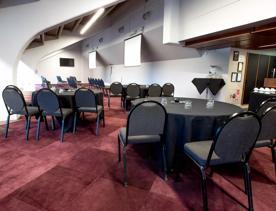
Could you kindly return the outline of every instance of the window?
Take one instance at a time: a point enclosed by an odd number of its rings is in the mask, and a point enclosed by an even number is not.
[[[138,35],[133,37],[125,40],[124,51],[124,65],[127,66],[136,66],[141,65],[141,46],[142,34],[140,34]]]
[[[95,69],[96,67],[96,51],[92,51],[94,52],[90,52],[89,55],[89,69]]]

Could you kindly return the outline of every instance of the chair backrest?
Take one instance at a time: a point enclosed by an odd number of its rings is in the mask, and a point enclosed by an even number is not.
[[[100,84],[101,88],[104,88],[105,87],[105,83],[104,83],[103,79],[100,79]]]
[[[243,162],[247,162],[255,145],[257,139],[261,129],[261,122],[259,117],[255,113],[251,112],[244,112],[238,113],[232,115],[224,125],[220,128],[218,130],[209,154],[207,164],[209,163],[209,160],[213,151],[217,154],[224,163]]]
[[[62,76],[56,76],[57,78],[58,83],[59,82],[63,82],[62,78],[60,77]]]
[[[42,84],[43,87],[50,88],[50,81],[48,81],[45,77],[41,76]]]
[[[165,109],[159,102],[151,101],[145,101],[136,105],[130,112],[128,116],[127,125],[127,139],[128,141],[128,136],[132,136],[153,135],[163,135],[166,121],[167,117],[167,113]]]
[[[93,85],[92,78],[88,77],[88,82],[91,87]]]
[[[140,93],[140,89],[139,85],[135,83],[132,83],[127,86],[127,90],[126,91],[128,96],[135,98],[135,97],[139,97]]]
[[[67,78],[68,85],[73,88],[77,88],[77,81],[72,77],[68,77],[70,78]]]
[[[20,89],[13,85],[10,85],[6,86],[2,93],[3,100],[9,114],[21,114],[23,113],[28,114],[27,108],[26,107],[26,103],[23,94]]]
[[[92,107],[97,109],[97,104],[96,97],[93,91],[89,89],[83,88],[79,88],[81,89],[76,90],[75,95],[75,103],[77,108],[82,107]]]
[[[113,82],[110,86],[110,91],[112,94],[117,95],[122,94],[123,90],[123,87],[121,83],[119,82]]]
[[[36,99],[37,97],[37,103],[40,109],[41,109],[45,112],[50,115],[54,114],[56,112],[60,111],[60,112],[62,116],[62,111],[60,105],[58,97],[53,91],[47,88],[43,88],[38,91],[37,94]]]
[[[260,118],[268,108],[271,107],[276,106],[276,98],[270,98],[266,100],[261,103],[257,110],[257,113]]]
[[[271,140],[276,138],[276,106],[272,106],[274,107],[267,108],[267,109],[263,114],[261,117],[262,127],[260,134],[258,139],[261,140]]]
[[[160,85],[155,83],[153,84],[151,84],[148,90],[148,96],[151,97],[160,97],[162,93],[162,89]]]
[[[167,97],[175,95],[174,94],[174,85],[170,83],[165,83],[167,84],[164,84],[162,88],[163,96],[167,96]]]

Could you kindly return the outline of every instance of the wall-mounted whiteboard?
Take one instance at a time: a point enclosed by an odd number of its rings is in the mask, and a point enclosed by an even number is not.
[[[96,67],[96,51],[92,51],[94,52],[90,52],[89,55],[89,69],[95,69]]]
[[[136,66],[141,65],[141,47],[142,35],[140,34],[138,35],[133,37],[125,40],[124,45],[124,65],[127,66]]]

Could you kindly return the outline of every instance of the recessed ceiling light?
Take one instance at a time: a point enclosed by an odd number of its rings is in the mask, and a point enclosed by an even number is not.
[[[82,34],[82,35],[91,27],[104,12],[105,10],[105,8],[100,8],[90,19],[82,29],[81,28],[80,34]]]

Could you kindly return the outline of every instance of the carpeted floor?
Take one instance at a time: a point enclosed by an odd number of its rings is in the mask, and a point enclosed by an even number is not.
[[[195,166],[185,157],[179,157],[176,173],[171,174],[167,183],[162,178],[162,173],[154,156],[149,157],[149,152],[144,146],[130,147],[128,151],[128,165],[129,185],[126,189],[122,184],[123,167],[117,163],[117,137],[118,129],[126,124],[126,113],[120,109],[119,102],[112,99],[112,109],[106,108],[106,128],[101,127],[99,137],[94,136],[95,127],[94,116],[86,115],[86,123],[80,123],[76,134],[66,133],[64,143],[59,143],[59,128],[55,131],[46,131],[44,125],[42,126],[40,142],[35,141],[36,120],[33,120],[30,135],[30,141],[26,143],[23,129],[24,125],[23,121],[12,123],[10,127],[9,137],[5,141],[1,133],[0,152],[0,211],[39,211],[43,210],[56,211],[62,210],[67,211],[152,211],[166,210],[171,211],[194,210],[202,210],[202,205],[199,172]],[[212,178],[208,180],[208,192],[209,210],[246,210],[247,204],[247,198],[243,191],[242,168],[232,167],[222,167],[216,170]],[[254,151],[251,161],[255,210],[265,211],[270,210],[275,210],[276,204],[276,178],[269,149],[259,149]]]

